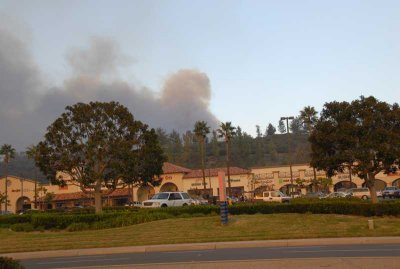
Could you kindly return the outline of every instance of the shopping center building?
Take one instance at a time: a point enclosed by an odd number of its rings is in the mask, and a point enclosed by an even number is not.
[[[246,169],[238,167],[230,167],[231,183],[231,190],[232,196],[239,197],[243,195],[249,198],[265,190],[280,190],[286,194],[289,190],[304,193],[311,191],[319,191],[322,187],[326,191],[333,191],[364,186],[364,181],[348,172],[340,173],[334,176],[330,184],[325,186],[314,183],[314,170],[307,164],[297,164],[292,166],[292,173],[289,166],[279,166],[257,167]],[[147,186],[117,189],[112,192],[104,191],[103,200],[103,205],[114,206],[123,205],[130,201],[144,201],[156,193],[167,191],[184,191],[193,196],[218,196],[219,192],[218,177],[218,172],[223,171],[227,174],[226,167],[205,169],[206,185],[205,191],[203,184],[203,175],[201,169],[190,169],[169,163],[164,163],[161,184],[157,186]],[[35,184],[34,180],[11,175],[7,177],[8,211],[17,212],[23,209],[34,208],[67,208],[93,205],[93,195],[83,193],[77,185],[73,185],[70,181],[66,180],[66,186],[62,186],[47,184]],[[400,186],[400,172],[390,174],[379,173],[376,177],[376,186],[379,191],[387,186]],[[6,194],[5,177],[0,177],[0,193]],[[325,171],[316,171],[316,177],[320,179],[326,178]],[[0,210],[5,210],[5,204],[2,203]],[[35,204],[35,188],[38,197]]]

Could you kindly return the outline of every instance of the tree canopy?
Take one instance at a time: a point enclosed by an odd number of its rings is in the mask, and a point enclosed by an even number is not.
[[[324,105],[320,118],[316,123],[310,136],[310,140],[312,149],[311,159],[311,165],[319,169],[326,170],[329,176],[350,169],[352,173],[357,175],[365,180],[366,186],[370,189],[373,202],[377,201],[376,193],[374,185],[376,175],[380,172],[387,172],[392,171],[395,165],[398,165],[400,153],[400,110],[398,104],[390,104],[380,101],[373,97],[362,97],[350,103],[346,102],[331,102]]]
[[[101,197],[104,190],[112,191],[125,184],[157,184],[157,178],[162,172],[162,165],[165,160],[154,129],[149,130],[148,126],[139,121],[136,121],[127,108],[116,102],[91,102],[87,103],[80,103],[66,107],[66,111],[48,127],[45,139],[38,144],[36,162],[43,173],[55,184],[65,184],[65,178],[61,177],[61,172],[67,175],[69,180],[80,187],[85,192],[94,192],[96,212],[101,212]]]

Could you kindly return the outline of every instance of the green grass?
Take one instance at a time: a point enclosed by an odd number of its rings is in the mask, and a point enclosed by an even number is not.
[[[285,239],[294,238],[343,237],[376,236],[400,236],[400,217],[374,217],[375,223],[375,230],[369,230],[367,220],[372,218],[356,216],[299,214],[273,214],[265,215],[258,214],[254,215],[244,215],[230,216],[230,223],[226,226],[221,226],[219,216],[169,219],[140,224],[126,227],[102,230],[73,232],[62,231],[50,232],[13,232],[8,229],[0,229],[0,253],[49,250],[124,246],[203,242],[250,240]]]

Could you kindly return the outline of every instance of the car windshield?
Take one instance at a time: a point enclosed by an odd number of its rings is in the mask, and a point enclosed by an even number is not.
[[[169,193],[159,193],[155,195],[151,198],[154,199],[168,199],[169,195]]]

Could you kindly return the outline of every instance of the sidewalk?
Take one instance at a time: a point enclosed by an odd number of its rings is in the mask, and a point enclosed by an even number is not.
[[[207,250],[218,249],[243,248],[272,247],[315,246],[340,245],[358,245],[389,244],[400,244],[400,237],[350,237],[348,238],[327,238],[305,239],[270,240],[254,241],[215,242],[205,243],[178,244],[160,245],[136,246],[105,248],[78,249],[64,250],[41,251],[33,252],[9,253],[1,254],[0,255],[20,260],[29,259],[55,257],[81,256],[90,255],[118,254],[127,253],[140,253],[153,252]]]

